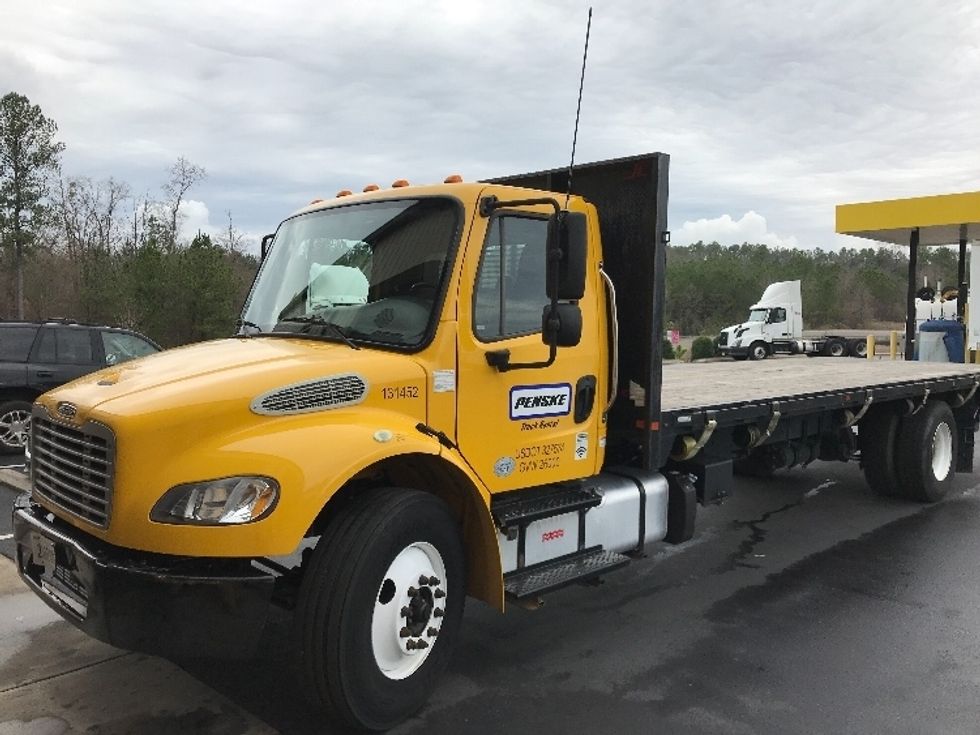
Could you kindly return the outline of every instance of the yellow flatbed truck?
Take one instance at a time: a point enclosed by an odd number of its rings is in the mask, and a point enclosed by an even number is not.
[[[579,166],[570,189],[567,170],[545,171],[491,182],[392,187],[315,203],[284,221],[273,238],[245,307],[238,336],[169,351],[95,373],[41,396],[33,408],[31,492],[18,500],[13,517],[20,575],[54,609],[87,633],[123,648],[166,654],[248,655],[273,604],[292,610],[296,665],[305,694],[334,718],[371,730],[392,727],[423,705],[452,653],[467,594],[503,610],[508,601],[534,606],[546,592],[614,571],[659,542],[680,543],[693,535],[697,507],[730,494],[734,461],[772,469],[823,460],[860,460],[871,485],[878,493],[929,502],[943,497],[955,471],[972,471],[980,366],[923,364],[797,365],[663,367],[660,353],[664,288],[668,156],[652,154]]]

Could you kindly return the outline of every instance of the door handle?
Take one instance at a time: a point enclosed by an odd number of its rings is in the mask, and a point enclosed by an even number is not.
[[[575,398],[574,417],[575,423],[582,423],[588,418],[592,411],[596,394],[597,380],[595,376],[589,375],[581,377],[577,382]]]
[[[48,378],[53,376],[53,371],[47,370],[38,370],[36,373],[37,377],[44,378]]]

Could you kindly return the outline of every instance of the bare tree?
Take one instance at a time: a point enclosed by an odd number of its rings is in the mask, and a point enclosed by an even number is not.
[[[168,244],[176,247],[179,219],[179,210],[186,194],[193,186],[206,178],[207,174],[204,168],[191,163],[181,155],[170,169],[170,178],[163,188],[167,198],[166,205],[169,218]]]

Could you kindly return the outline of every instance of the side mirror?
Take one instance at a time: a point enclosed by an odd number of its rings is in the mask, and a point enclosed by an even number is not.
[[[275,236],[275,233],[264,235],[261,241],[260,253],[261,255],[261,260],[264,261],[268,254],[271,243]]]
[[[581,340],[582,332],[582,315],[580,307],[576,304],[569,304],[561,303],[553,305],[549,304],[544,307],[542,318],[542,341],[547,345],[553,347],[570,347],[578,345]]]
[[[562,300],[577,300],[584,297],[587,248],[587,219],[584,213],[561,211],[552,216],[549,221],[548,242],[549,253],[546,288],[548,296]],[[555,251],[561,254],[557,261],[550,254]]]

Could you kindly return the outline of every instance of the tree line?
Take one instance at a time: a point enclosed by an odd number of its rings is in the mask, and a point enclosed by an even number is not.
[[[56,139],[58,126],[24,96],[11,91],[0,100],[0,317],[35,320],[59,317],[134,328],[167,347],[230,334],[258,265],[243,234],[236,228],[229,211],[227,228],[215,238],[201,232],[191,237],[181,236],[182,208],[190,191],[208,176],[205,169],[181,157],[167,171],[158,193],[137,195],[127,183],[114,178],[99,180],[63,173],[60,161],[65,145]]]
[[[136,195],[128,184],[112,177],[101,181],[62,173],[60,161],[65,145],[56,139],[58,126],[24,96],[11,91],[0,99],[0,318],[42,319],[56,317],[124,326],[140,331],[167,347],[231,334],[259,262],[228,212],[228,228],[219,236],[180,237],[182,209],[189,192],[207,176],[205,169],[179,157],[169,170],[157,194]],[[757,244],[725,246],[701,242],[667,249],[665,324],[688,335],[713,335],[722,327],[742,320],[770,282],[801,279],[806,328],[872,328],[903,322],[908,258],[903,248],[887,247],[830,251],[777,249]],[[956,278],[957,253],[949,248],[922,248],[917,273],[953,286]]]
[[[725,245],[698,242],[687,246],[670,246],[667,252],[665,324],[687,335],[714,335],[723,327],[743,321],[770,282],[788,280],[801,280],[804,327],[808,329],[843,328],[883,328],[904,323],[908,266],[907,248],[892,246],[858,249],[844,248],[838,251],[780,249],[760,244]],[[942,280],[944,290],[957,284],[958,249],[946,247],[929,247],[918,250],[917,284],[921,285],[923,276],[928,277],[931,286]]]

